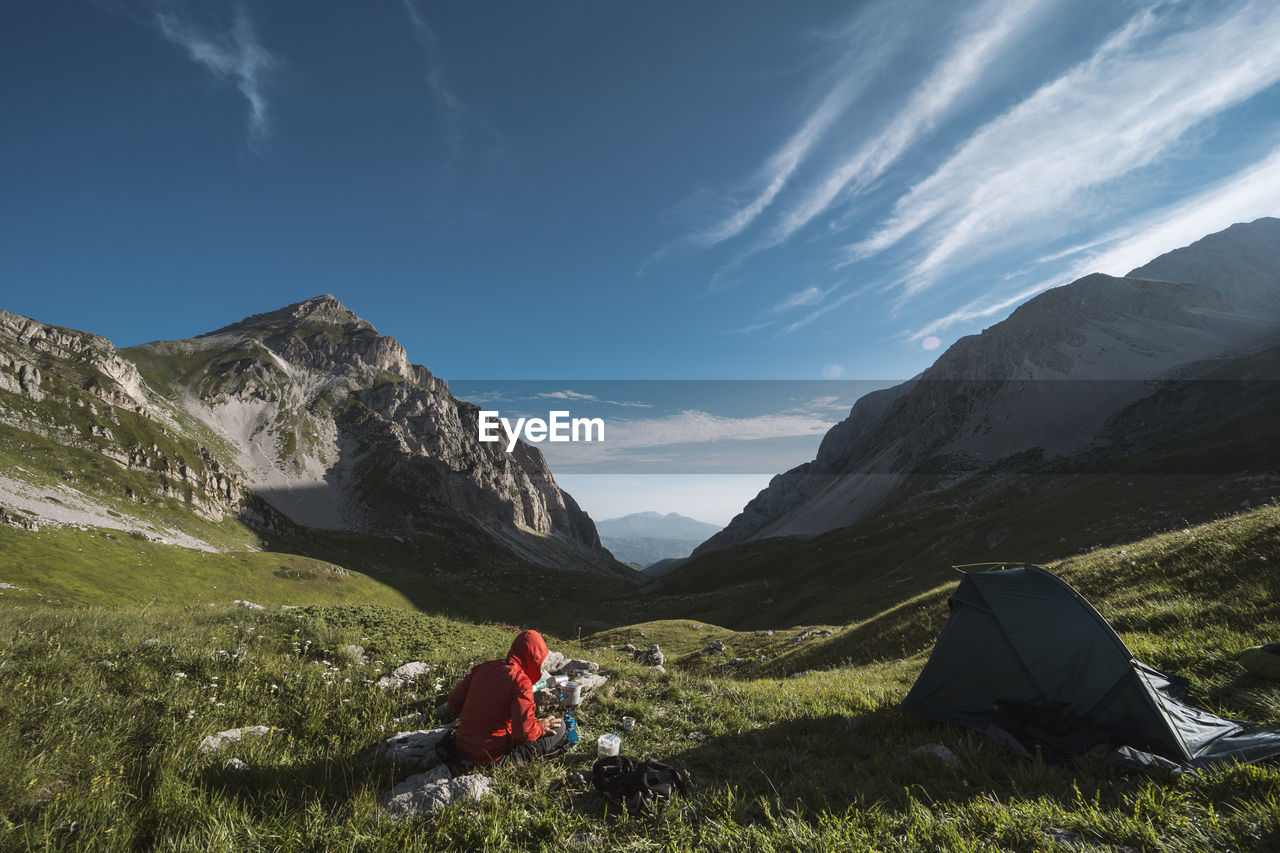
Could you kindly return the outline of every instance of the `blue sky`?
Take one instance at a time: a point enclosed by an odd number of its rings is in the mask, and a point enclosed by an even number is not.
[[[1164,2],[1051,0],[758,3],[367,3],[12,0],[0,6],[0,189],[0,308],[108,336],[120,345],[192,335],[327,291],[405,345],[411,357],[447,379],[903,379],[925,368],[948,343],[998,321],[1034,293],[1095,270],[1118,274],[1230,223],[1280,213],[1280,9],[1275,2]]]

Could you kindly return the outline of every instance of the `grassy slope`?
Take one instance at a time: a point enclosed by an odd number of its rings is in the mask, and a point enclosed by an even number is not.
[[[429,710],[472,662],[501,654],[513,631],[372,606],[257,613],[219,608],[135,612],[56,608],[5,601],[0,620],[0,847],[230,849],[564,850],[591,832],[599,849],[826,850],[1050,850],[1050,828],[1078,832],[1095,850],[1273,850],[1280,846],[1280,768],[1274,763],[1183,779],[1126,775],[1092,761],[1059,768],[1017,760],[972,732],[906,717],[894,707],[916,675],[944,610],[945,587],[823,640],[806,640],[776,664],[782,670],[835,665],[799,679],[728,679],[675,668],[664,678],[604,647],[623,640],[660,642],[676,658],[692,655],[711,637],[769,652],[782,636],[740,635],[705,623],[653,622],[552,647],[598,659],[613,679],[580,715],[588,742],[629,713],[640,721],[624,741],[624,754],[665,758],[692,771],[699,792],[652,819],[607,815],[598,796],[586,790],[547,791],[565,768],[588,768],[593,751],[581,748],[559,763],[495,771],[497,797],[414,824],[396,825],[378,817],[376,798],[395,781],[388,772],[361,770],[357,758],[399,714]],[[1280,596],[1273,562],[1280,557],[1280,508],[1268,507],[1183,532],[1082,556],[1057,567],[1112,620],[1141,658],[1192,675],[1193,699],[1217,711],[1280,726],[1280,688],[1247,678],[1232,659],[1240,646],[1280,637]],[[425,659],[435,668],[417,687],[420,698],[382,694],[366,681],[409,657]],[[261,723],[277,727],[271,735],[211,757],[200,752],[200,737],[221,728]],[[910,751],[929,742],[943,743],[959,755],[959,768],[944,768]],[[348,667],[337,650],[345,642],[361,642],[382,663]],[[238,776],[221,767],[226,755],[245,759],[251,770]],[[910,660],[892,660],[894,638]]]
[[[50,603],[62,605],[111,605],[125,607],[150,604],[179,604],[249,600],[259,604],[368,603],[409,607],[409,601],[392,587],[359,574],[348,572],[327,562],[289,554],[262,552],[233,552],[211,553],[154,543],[132,534],[100,529],[46,528],[35,533],[0,525],[0,579],[24,588],[30,598],[38,594]]]
[[[159,447],[170,461],[184,460],[195,472],[202,474],[208,466],[194,448],[161,429],[155,422],[135,413],[115,409],[118,422],[91,416],[80,406],[57,403],[51,398],[38,402],[0,390],[0,404],[22,413],[28,421],[43,423],[62,434],[57,438],[0,423],[0,468],[35,487],[67,484],[118,516],[132,517],[160,528],[178,530],[217,547],[242,548],[255,544],[257,537],[246,527],[236,522],[215,523],[196,515],[185,501],[165,498],[158,493],[165,479],[158,471],[127,469],[102,455],[96,448],[113,446],[125,450],[135,445]],[[92,436],[89,429],[96,422],[111,429],[114,438],[109,440]],[[63,388],[69,399],[91,400],[90,394]]]

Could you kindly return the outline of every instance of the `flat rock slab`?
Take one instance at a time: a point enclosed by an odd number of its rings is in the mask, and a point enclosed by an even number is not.
[[[377,679],[374,685],[383,690],[399,690],[411,685],[420,677],[429,673],[431,666],[421,661],[413,661],[402,665],[391,672]]]
[[[266,736],[271,730],[268,726],[262,725],[252,726],[227,730],[205,737],[201,744],[203,750],[216,752],[231,744],[237,743],[248,737],[259,737]]]
[[[479,800],[489,794],[493,779],[476,773],[451,779],[447,767],[441,766],[431,771],[410,776],[385,795],[381,805],[393,820],[403,820],[428,815],[455,803]]]
[[[444,726],[431,729],[400,732],[378,744],[375,751],[376,757],[402,768],[423,771],[441,764],[436,750],[446,735],[452,730],[453,726]]]

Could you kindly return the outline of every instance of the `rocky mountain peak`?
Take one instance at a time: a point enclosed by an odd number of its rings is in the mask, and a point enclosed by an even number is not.
[[[238,322],[202,336],[206,337],[234,332],[268,332],[319,324],[337,327],[351,333],[367,332],[377,334],[376,329],[345,306],[333,295],[324,294],[273,311],[252,315]]]

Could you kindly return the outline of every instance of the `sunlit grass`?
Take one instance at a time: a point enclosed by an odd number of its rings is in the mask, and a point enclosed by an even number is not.
[[[392,720],[419,712],[428,726],[435,707],[472,663],[502,655],[514,632],[509,626],[477,625],[385,606],[322,606],[262,612],[230,607],[62,608],[5,597],[0,608],[0,849],[570,850],[581,847],[614,850],[1055,850],[1049,829],[1079,834],[1093,850],[1272,850],[1280,848],[1280,768],[1274,763],[1179,779],[1128,774],[1087,759],[1060,768],[1016,759],[978,733],[908,717],[896,709],[926,657],[919,649],[876,648],[883,637],[911,637],[945,618],[945,590],[887,613],[878,624],[845,626],[829,638],[787,642],[796,631],[736,633],[698,622],[649,623],[578,641],[550,638],[553,648],[598,659],[611,680],[581,712],[584,742],[555,764],[496,770],[494,797],[401,825],[383,817],[377,801],[398,777],[361,759],[368,748],[399,727]],[[1280,726],[1280,688],[1246,677],[1233,658],[1240,647],[1276,637],[1276,510],[1270,509],[1079,558],[1056,567],[1112,621],[1138,657],[1192,675],[1193,701],[1238,717]],[[615,729],[624,714],[639,721],[624,737],[623,754],[664,759],[691,772],[697,792],[650,818],[612,814],[589,789],[549,790],[566,770],[590,767],[596,735]],[[432,664],[411,692],[385,693],[372,685],[377,676],[411,658]],[[610,648],[626,640],[659,643],[670,653],[668,675],[659,674]],[[261,724],[271,733],[206,755],[200,741],[220,729]],[[715,665],[744,651],[776,657],[763,673],[714,674]],[[955,752],[959,766],[949,768],[911,750],[938,742]],[[341,647],[362,644],[370,660],[356,665]],[[727,643],[726,654],[702,656],[708,637]],[[224,767],[230,756],[247,762],[242,773]]]

